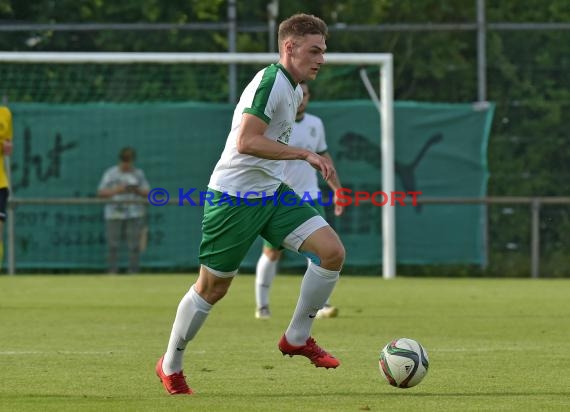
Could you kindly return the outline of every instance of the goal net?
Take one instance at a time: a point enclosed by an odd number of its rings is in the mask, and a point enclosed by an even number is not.
[[[137,150],[137,166],[143,169],[152,187],[163,187],[172,192],[202,188],[223,147],[235,100],[255,72],[268,64],[278,61],[278,55],[266,53],[51,53],[1,52],[0,57],[0,98],[14,113],[15,149],[11,167],[12,195],[9,210],[13,218],[6,233],[10,271],[105,270],[106,243],[101,200],[96,198],[97,186],[105,169],[117,163],[117,153],[121,147],[132,146]],[[368,154],[378,155],[377,163],[382,168],[374,179],[378,182],[381,171],[381,190],[388,193],[394,190],[393,95],[392,55],[388,54],[360,54],[328,53],[325,57],[327,63],[311,86],[312,106],[321,117],[342,118],[344,112],[359,109],[339,102],[369,99],[359,73],[364,67],[377,84],[379,100],[365,120],[347,117],[349,122],[365,123],[376,132],[374,143],[379,150]],[[201,211],[199,207],[169,207],[165,208],[150,207],[147,214],[148,238],[144,239],[146,250],[141,259],[141,266],[148,269],[197,268],[197,252]],[[378,218],[370,235],[376,230],[383,245],[355,262],[367,266],[382,261],[384,278],[395,276],[395,207],[383,207],[376,211]],[[357,218],[339,224],[350,233],[349,225],[360,225],[373,212],[369,210]],[[337,101],[333,108],[319,106],[320,101]],[[129,251],[123,250],[125,260]]]

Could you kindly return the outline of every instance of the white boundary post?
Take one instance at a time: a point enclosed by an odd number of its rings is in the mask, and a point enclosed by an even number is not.
[[[381,98],[379,98],[372,85],[366,73],[366,69],[360,69],[360,76],[367,90],[370,97],[376,105],[380,115],[380,127],[382,131],[381,142],[381,159],[383,180],[382,185],[383,191],[388,194],[395,189],[395,178],[393,132],[393,87],[389,86],[393,83],[393,70],[391,62],[388,62],[380,68],[380,92]],[[395,253],[395,206],[385,206],[382,211],[383,267],[383,277],[386,279],[391,279],[395,277],[396,264]]]
[[[382,173],[382,189],[390,198],[395,189],[394,123],[393,116],[393,62],[391,58],[381,68],[380,76],[381,110],[381,125],[382,135],[381,139]],[[384,279],[391,279],[395,277],[396,273],[396,231],[395,214],[396,206],[382,207],[383,273]]]
[[[163,64],[193,63],[246,64],[269,64],[278,61],[279,57],[276,53],[150,53],[80,52],[0,52],[0,63],[52,63],[75,64],[89,63],[114,64],[148,63]],[[386,53],[326,53],[325,58],[326,64],[341,65],[380,65],[380,103],[381,133],[380,140],[382,167],[382,190],[389,195],[394,191],[395,184],[393,99],[393,55]],[[395,278],[396,256],[395,231],[395,206],[382,207],[383,275],[385,279]]]

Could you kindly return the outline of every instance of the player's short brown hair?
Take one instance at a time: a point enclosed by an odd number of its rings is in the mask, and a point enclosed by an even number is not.
[[[328,28],[325,22],[321,19],[313,15],[303,14],[295,14],[280,23],[278,33],[278,41],[280,45],[286,39],[293,36],[296,37],[302,37],[306,35],[320,34],[327,38],[328,36]]]

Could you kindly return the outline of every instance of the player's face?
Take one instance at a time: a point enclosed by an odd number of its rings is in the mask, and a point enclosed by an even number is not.
[[[316,78],[321,66],[325,62],[324,58],[324,54],[326,50],[326,44],[324,36],[318,34],[313,35],[308,35],[292,39],[291,50],[291,59],[295,72],[294,74],[297,81],[302,81],[313,80]]]

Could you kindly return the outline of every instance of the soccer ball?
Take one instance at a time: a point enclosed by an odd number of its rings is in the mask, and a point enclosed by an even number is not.
[[[379,364],[379,368],[381,373],[390,385],[401,388],[409,388],[415,386],[421,382],[428,372],[429,362],[427,353],[420,343],[412,339],[404,338],[400,338],[394,340],[386,345],[380,353]]]

